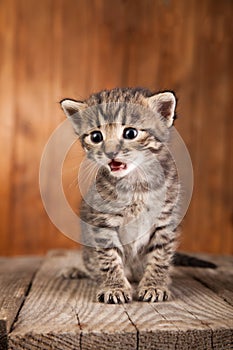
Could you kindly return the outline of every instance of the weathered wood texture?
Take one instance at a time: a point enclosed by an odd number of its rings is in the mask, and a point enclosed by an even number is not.
[[[232,26],[233,0],[142,0],[0,0],[0,147],[2,151],[0,157],[0,254],[6,255],[43,253],[53,247],[75,247],[74,243],[61,234],[54,228],[42,207],[38,185],[38,169],[43,148],[52,131],[64,118],[57,102],[64,97],[84,98],[92,92],[117,86],[143,86],[156,90],[171,89],[176,91],[179,101],[177,126],[190,151],[194,167],[195,185],[192,203],[183,226],[182,249],[226,253],[233,253],[232,216],[233,191],[232,130],[232,81]],[[76,206],[80,197],[75,185],[76,170],[71,171],[69,161],[64,176],[64,186],[68,200]],[[80,163],[79,158],[71,164]],[[52,172],[48,178],[53,179]]]
[[[6,333],[10,332],[12,325],[17,317],[17,315],[24,302],[26,295],[29,293],[32,279],[40,264],[42,258],[34,257],[25,257],[20,258],[0,258],[0,349],[6,349]]]
[[[134,301],[130,304],[122,305],[106,305],[97,303],[95,299],[96,285],[88,279],[70,280],[64,279],[61,274],[63,268],[82,265],[79,252],[71,251],[53,251],[46,257],[33,279],[30,269],[25,269],[25,274],[31,282],[30,290],[21,289],[21,295],[26,295],[23,305],[18,305],[19,311],[14,323],[11,318],[16,316],[15,308],[10,306],[14,300],[11,295],[18,295],[18,286],[8,286],[7,280],[3,278],[2,288],[9,290],[8,310],[13,310],[12,316],[8,311],[9,320],[11,327],[7,329],[8,335],[8,349],[15,350],[26,349],[53,349],[62,350],[71,349],[75,350],[104,349],[162,349],[185,349],[232,349],[233,339],[233,288],[232,275],[233,259],[226,257],[218,260],[219,266],[216,270],[188,268],[174,268],[171,301],[163,303],[145,303]],[[15,275],[17,275],[17,260],[6,266],[4,270],[6,275],[16,264]],[[2,339],[1,349],[7,349]],[[222,293],[223,289],[227,291],[227,294]],[[31,259],[31,267],[35,260]]]

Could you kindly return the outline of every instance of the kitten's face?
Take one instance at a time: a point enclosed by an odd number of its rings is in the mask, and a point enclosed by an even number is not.
[[[150,146],[155,145],[155,139],[147,132],[131,125],[123,125],[119,123],[113,123],[111,124],[106,124],[102,125],[98,128],[91,129],[82,139],[82,144],[88,155],[88,157],[95,161],[98,165],[106,167],[112,176],[121,177],[125,176],[138,167],[146,160],[147,152]]]
[[[161,143],[167,138],[168,130],[173,123],[175,106],[176,101],[174,95],[170,92],[160,93],[147,97],[144,91],[139,89],[116,89],[108,91],[104,91],[91,96],[85,103],[67,99],[60,102],[65,113],[71,120],[74,126],[75,131],[80,137],[82,145],[87,153],[88,158],[92,159],[100,166],[106,167],[112,176],[119,177],[125,176],[137,169],[152,156],[151,152],[156,153]]]

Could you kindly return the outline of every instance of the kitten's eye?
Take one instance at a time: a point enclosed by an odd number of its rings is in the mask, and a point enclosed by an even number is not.
[[[103,136],[101,132],[99,131],[94,131],[90,134],[90,138],[92,142],[97,144],[98,143],[102,142],[103,140]]]
[[[129,127],[129,128],[124,129],[123,136],[126,140],[127,139],[131,140],[137,137],[138,133],[137,129]]]

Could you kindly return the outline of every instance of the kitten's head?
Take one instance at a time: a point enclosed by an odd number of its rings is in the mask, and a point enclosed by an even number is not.
[[[87,153],[87,156],[101,166],[105,166],[113,176],[122,177],[128,174],[138,167],[158,151],[162,143],[167,140],[169,129],[172,125],[175,117],[175,110],[176,100],[175,95],[171,92],[165,92],[153,94],[147,90],[141,89],[115,89],[91,95],[90,98],[82,102],[70,99],[65,99],[60,102],[63,110],[74,126],[75,132],[79,135],[83,147]]]

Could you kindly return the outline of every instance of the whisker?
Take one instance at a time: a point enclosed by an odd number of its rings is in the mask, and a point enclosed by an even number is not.
[[[81,170],[81,171],[78,176],[78,184],[82,184],[84,183],[86,188],[90,187],[90,185],[93,181],[95,177],[99,167],[97,164],[93,163],[89,164],[86,165],[88,166]]]
[[[84,179],[86,179],[86,177],[91,175],[95,172],[98,167],[98,166],[94,164],[90,164],[88,165],[84,168],[81,168],[80,166],[80,172],[79,170],[78,178],[82,181]]]
[[[90,179],[91,179],[91,176],[93,176],[93,172],[89,171],[89,170],[93,169],[93,165],[94,165],[95,168],[99,168],[95,164],[88,164],[88,166],[89,167],[85,168],[85,172],[82,175],[78,174],[76,176],[73,180],[69,185],[68,188],[71,189],[72,187],[75,188],[79,188],[79,183],[85,181],[86,184],[88,184]],[[91,180],[90,182],[92,182]],[[89,187],[88,185],[87,187]]]

